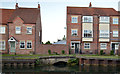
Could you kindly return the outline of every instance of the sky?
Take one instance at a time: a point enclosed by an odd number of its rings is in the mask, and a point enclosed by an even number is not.
[[[38,2],[40,5],[41,14],[42,28],[42,40],[44,43],[48,41],[52,42],[51,43],[55,42],[59,39],[61,39],[65,36],[64,35],[66,36],[66,28],[65,30],[66,24],[66,9],[67,11],[66,7],[69,6],[85,7],[88,7],[90,2],[92,2],[92,7],[98,7],[109,8],[113,8],[117,10],[118,10],[118,3],[120,0],[0,0],[0,8],[13,9],[15,9],[15,3],[17,2],[19,7],[37,8]]]

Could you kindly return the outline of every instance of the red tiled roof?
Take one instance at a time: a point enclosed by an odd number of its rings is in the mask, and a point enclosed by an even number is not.
[[[15,9],[0,9],[0,24],[7,24],[9,17],[11,16]]]
[[[11,17],[10,17],[8,22],[12,22],[18,15],[24,22],[25,23],[36,23],[37,17],[38,19],[38,14],[40,14],[40,10],[37,8],[19,8],[15,10]]]
[[[111,8],[102,8],[88,7],[67,7],[67,14],[71,14],[75,15],[79,14],[80,15],[109,15],[107,16],[112,15],[118,15],[118,13],[115,9]]]

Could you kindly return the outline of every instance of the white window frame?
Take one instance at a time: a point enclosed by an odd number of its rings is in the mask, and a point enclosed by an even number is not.
[[[107,49],[107,43],[100,43],[100,49]]]
[[[113,33],[113,37],[118,37],[118,31],[117,30],[115,31],[114,29]]]
[[[5,40],[1,40],[0,42],[1,44],[0,45],[1,46],[0,50],[5,50],[6,46]],[[4,46],[2,43],[2,42],[4,42]],[[4,47],[4,48],[1,47],[5,46]]]
[[[90,43],[84,43],[84,49],[91,49],[90,48]],[[86,47],[87,47],[88,48],[86,48]]]
[[[76,49],[75,48],[75,43],[79,43],[79,49],[80,47],[80,41],[71,41],[71,49]],[[73,44],[72,45],[72,43],[73,43]],[[72,47],[73,45],[73,48]]]
[[[82,18],[82,22],[93,22],[93,16],[83,16]]]
[[[108,16],[100,16],[99,22],[102,23],[110,23],[110,17]]]
[[[19,48],[21,49],[25,49],[25,45],[25,41],[20,41],[20,45]],[[21,42],[23,42],[24,44],[24,48],[21,48]]]
[[[99,37],[108,38],[110,34],[109,35],[109,30],[99,30]]]
[[[26,30],[27,34],[33,34],[32,33],[32,28],[33,27],[27,27]],[[31,31],[30,33],[28,33],[28,32],[28,28],[31,28],[30,32]]]
[[[113,17],[113,24],[118,24],[119,22],[119,18],[117,17]]]
[[[115,50],[118,50],[119,48],[119,44],[115,44]]]
[[[83,33],[83,37],[88,38],[90,38],[93,37],[93,31],[91,30],[84,30]],[[91,34],[91,36],[89,37],[88,34]],[[85,35],[86,33],[86,37]]]
[[[71,16],[71,23],[78,23],[78,16]]]
[[[20,26],[16,26],[15,28],[16,32],[15,30],[16,34],[21,34],[21,27]],[[16,29],[19,28],[19,30]]]
[[[0,34],[5,34],[6,27],[4,26],[0,26]]]
[[[71,29],[71,36],[78,36],[78,29]],[[74,35],[75,34],[77,35]]]
[[[32,49],[32,41],[27,41],[26,45],[28,45],[28,42],[31,42],[31,48],[26,47],[28,48],[26,49]]]

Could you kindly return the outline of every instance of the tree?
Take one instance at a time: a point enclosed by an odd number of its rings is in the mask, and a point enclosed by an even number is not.
[[[49,42],[51,41],[48,41],[44,44],[53,44]]]
[[[42,44],[44,44],[43,41]]]
[[[66,40],[65,34],[62,40]]]

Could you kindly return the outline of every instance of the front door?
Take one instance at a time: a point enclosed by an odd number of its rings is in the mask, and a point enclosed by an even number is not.
[[[10,52],[15,52],[15,41],[11,41],[10,44]]]
[[[115,54],[115,45],[116,44],[112,43],[112,49],[114,52]]]
[[[79,43],[75,43],[75,54],[78,54],[79,52]]]

